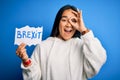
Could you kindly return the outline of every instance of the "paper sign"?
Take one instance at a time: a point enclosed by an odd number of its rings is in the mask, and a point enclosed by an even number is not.
[[[15,33],[15,39],[14,44],[19,45],[22,43],[24,43],[29,46],[33,45],[40,44],[41,40],[42,42],[42,37],[43,27],[39,27],[35,28],[34,27],[24,26],[26,27],[18,28],[20,29],[16,28]]]

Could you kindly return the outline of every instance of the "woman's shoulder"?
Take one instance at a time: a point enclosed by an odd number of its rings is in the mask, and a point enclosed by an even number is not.
[[[53,43],[55,39],[53,38],[55,37],[48,37],[48,38],[42,41],[41,42],[41,43],[36,45],[36,47],[46,48],[51,46]]]
[[[48,37],[48,38],[42,41],[41,42],[39,45],[44,46],[48,46],[52,45],[55,39],[53,38],[55,37]]]
[[[42,41],[41,43],[43,44],[47,43],[51,43],[54,42],[55,38],[53,37],[48,37],[48,38]]]

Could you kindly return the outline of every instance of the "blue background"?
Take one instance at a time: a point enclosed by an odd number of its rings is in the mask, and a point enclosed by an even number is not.
[[[94,78],[90,79],[91,80],[120,80],[120,64],[119,60],[120,54],[120,47],[118,47],[120,44],[119,38],[120,30],[119,21],[120,23],[120,4],[119,0],[63,0],[65,1],[59,0],[42,0],[44,1],[38,0],[0,0],[0,80],[22,80],[22,72],[20,66],[21,60],[17,57],[15,53],[16,49],[19,46],[15,45],[14,46],[15,28],[20,28],[27,25],[32,26],[38,27],[39,26],[43,26],[44,28],[43,36],[43,40],[47,38],[50,35],[55,16],[57,12],[63,5],[70,4],[74,5],[83,11],[83,15],[84,21],[87,27],[91,29],[92,29],[95,34],[101,41],[107,52],[107,61],[100,71]],[[27,46],[27,51],[30,57],[35,46]]]

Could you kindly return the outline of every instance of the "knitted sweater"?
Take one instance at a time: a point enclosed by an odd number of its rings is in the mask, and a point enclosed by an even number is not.
[[[61,38],[54,37],[50,37],[47,39],[41,42],[41,44],[37,45],[33,52],[32,56],[31,57],[32,65],[28,67],[24,67],[22,63],[21,66],[22,70],[23,68],[23,76],[24,80],[87,80],[87,79],[92,77],[97,74],[105,62],[106,60],[106,52],[104,48],[102,46],[99,40],[95,37],[94,36],[92,30],[84,35],[81,36],[81,40],[80,38],[72,38],[66,41],[59,39]]]

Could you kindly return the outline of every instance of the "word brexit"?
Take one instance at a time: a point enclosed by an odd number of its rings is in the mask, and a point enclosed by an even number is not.
[[[36,27],[38,28],[31,27],[27,25],[27,26],[20,28],[21,29],[16,28],[15,35],[15,39],[14,44],[21,45],[19,44],[24,43],[30,46],[33,45],[40,44],[40,43],[42,40],[43,27]]]

